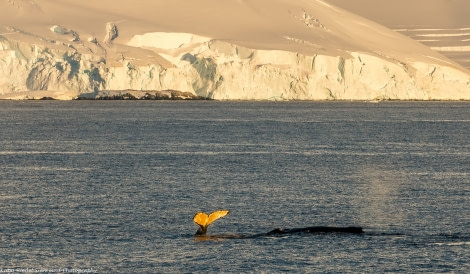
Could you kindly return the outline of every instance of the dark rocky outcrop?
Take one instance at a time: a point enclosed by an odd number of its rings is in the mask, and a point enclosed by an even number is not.
[[[164,90],[160,91],[154,90],[145,91],[127,90],[120,91],[118,90],[104,90],[92,95],[88,94],[85,94],[78,97],[77,100],[210,100],[210,98],[205,97],[196,95],[192,93],[174,90]]]

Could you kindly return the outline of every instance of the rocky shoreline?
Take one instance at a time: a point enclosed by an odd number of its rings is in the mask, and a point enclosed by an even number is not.
[[[196,95],[190,92],[186,92],[175,90],[150,90],[146,91],[128,90],[104,90],[95,93],[87,94],[82,94],[78,96],[75,100],[212,100],[206,97]]]

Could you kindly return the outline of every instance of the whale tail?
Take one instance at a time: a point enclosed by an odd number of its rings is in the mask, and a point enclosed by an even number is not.
[[[199,229],[197,230],[196,235],[205,235],[207,231],[207,227],[213,222],[218,219],[223,217],[229,214],[229,210],[217,210],[208,215],[206,213],[202,212],[197,212],[193,218],[194,222],[199,225]]]

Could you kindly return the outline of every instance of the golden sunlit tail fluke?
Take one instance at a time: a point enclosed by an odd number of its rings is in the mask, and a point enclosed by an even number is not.
[[[197,212],[193,218],[194,222],[199,225],[199,228],[195,235],[205,235],[207,231],[207,227],[213,222],[218,219],[223,217],[229,214],[229,210],[220,210],[212,212],[209,216],[203,212]]]

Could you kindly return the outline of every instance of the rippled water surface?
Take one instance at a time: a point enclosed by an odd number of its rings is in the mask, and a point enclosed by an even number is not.
[[[235,272],[257,271],[344,272],[470,272],[470,142],[470,104],[462,102],[359,103],[339,102],[146,102],[126,101],[18,102],[0,101],[0,269],[83,269],[101,273],[118,272]],[[241,239],[200,239],[193,237],[197,228],[191,219],[197,211],[210,211],[223,208],[231,210],[230,214],[209,227],[209,235],[250,235],[266,232],[278,227],[289,228],[321,225],[336,226],[363,226],[365,234],[302,234]]]

